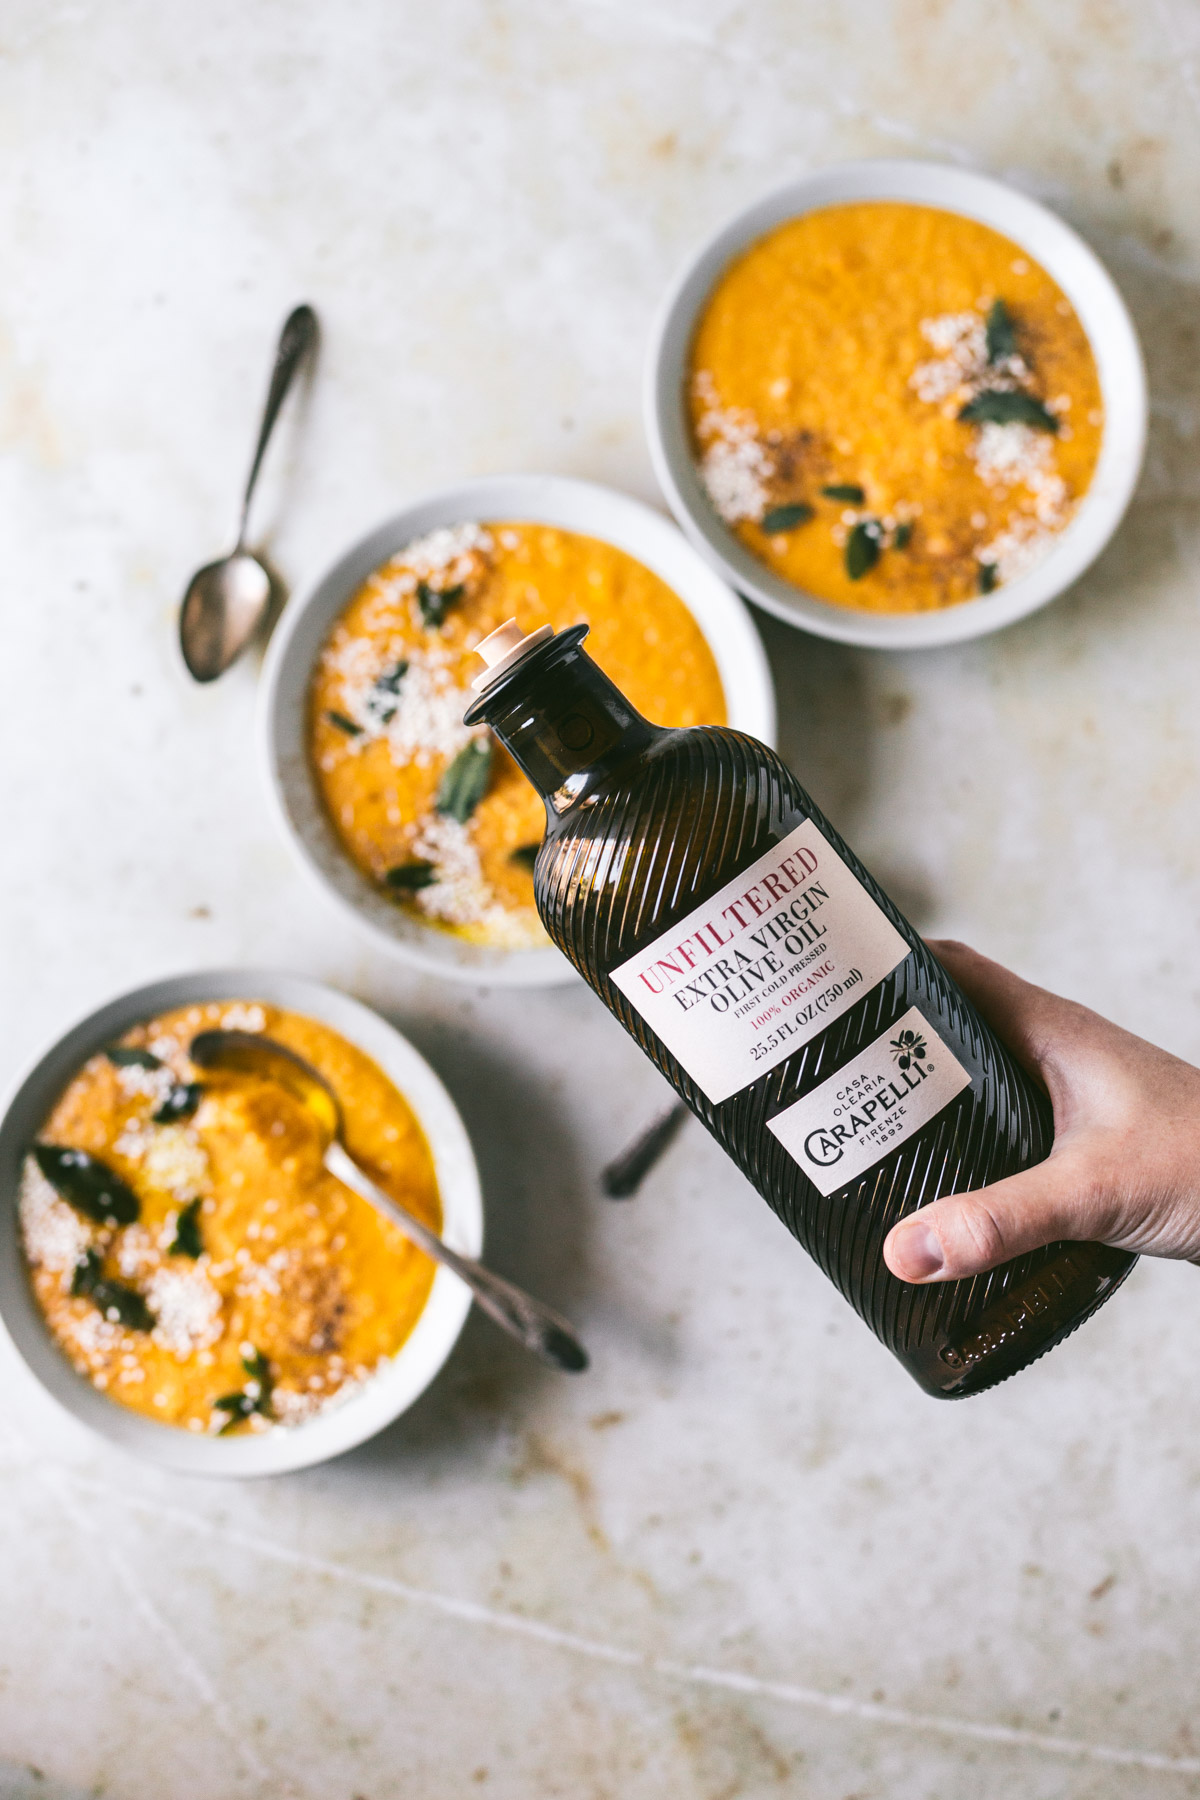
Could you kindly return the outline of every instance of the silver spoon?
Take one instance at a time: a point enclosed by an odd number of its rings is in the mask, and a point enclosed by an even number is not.
[[[565,1319],[474,1260],[451,1249],[428,1227],[373,1182],[348,1154],[342,1141],[342,1111],[337,1096],[321,1074],[295,1052],[262,1035],[236,1030],[209,1030],[192,1039],[189,1055],[199,1068],[254,1074],[277,1083],[298,1099],[316,1121],[323,1141],[323,1163],[328,1172],[390,1219],[408,1239],[436,1261],[453,1271],[471,1290],[477,1302],[494,1321],[545,1362],[563,1371],[580,1372],[588,1366],[588,1356]]]
[[[248,513],[267,445],[292,380],[318,340],[317,316],[309,305],[300,305],[289,315],[281,331],[258,440],[244,494],[237,541],[233,553],[201,568],[192,578],[180,609],[180,641],[184,661],[191,675],[199,682],[209,682],[221,675],[244,650],[270,605],[272,578],[262,562],[245,548]]]

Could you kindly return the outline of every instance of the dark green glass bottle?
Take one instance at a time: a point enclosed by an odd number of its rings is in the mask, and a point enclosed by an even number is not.
[[[662,729],[641,718],[581,647],[587,626],[525,637],[508,625],[480,648],[486,662],[467,721],[486,721],[546,801],[547,832],[534,869],[537,907],[549,934],[865,1321],[928,1393],[955,1398],[991,1387],[1056,1345],[1114,1292],[1136,1258],[1094,1243],[1056,1244],[971,1280],[918,1287],[897,1280],[882,1261],[883,1240],[897,1219],[944,1194],[981,1187],[1044,1160],[1052,1143],[1052,1115],[1045,1093],[1015,1062],[773,751],[743,734],[722,728]]]

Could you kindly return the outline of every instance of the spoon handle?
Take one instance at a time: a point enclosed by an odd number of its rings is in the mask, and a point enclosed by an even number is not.
[[[258,439],[244,494],[236,549],[240,551],[244,546],[249,510],[265,451],[284,400],[298,369],[316,344],[319,331],[317,317],[311,306],[303,304],[293,310],[282,327]]]
[[[604,1193],[611,1199],[627,1199],[635,1194],[643,1180],[671,1143],[690,1111],[682,1100],[676,1100],[664,1111],[603,1170],[601,1178]]]
[[[543,1361],[560,1370],[579,1372],[587,1367],[589,1358],[567,1322],[558,1314],[474,1260],[451,1249],[433,1231],[377,1186],[335,1139],[325,1152],[324,1163],[329,1172],[384,1214],[420,1249],[457,1275],[469,1287],[481,1308],[500,1326]]]

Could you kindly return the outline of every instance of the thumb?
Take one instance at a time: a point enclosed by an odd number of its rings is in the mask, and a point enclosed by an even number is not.
[[[1061,1155],[980,1190],[944,1197],[899,1221],[890,1231],[883,1248],[885,1262],[894,1275],[910,1284],[959,1279],[982,1273],[1004,1262],[1058,1240],[1082,1240],[1100,1236],[1104,1226],[1082,1180],[1072,1174],[1070,1158]]]

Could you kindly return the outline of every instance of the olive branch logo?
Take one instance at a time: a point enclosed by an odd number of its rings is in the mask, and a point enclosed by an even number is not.
[[[927,1057],[927,1044],[923,1035],[910,1029],[905,1029],[890,1041],[893,1057],[901,1071],[908,1070],[915,1061],[919,1063]]]

